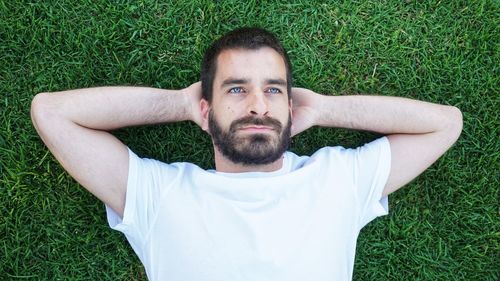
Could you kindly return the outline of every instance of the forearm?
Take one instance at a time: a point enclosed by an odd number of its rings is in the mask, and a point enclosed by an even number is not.
[[[460,111],[454,107],[413,100],[405,98],[380,96],[326,96],[318,95],[317,105],[318,109],[315,121],[317,126],[336,127],[372,131],[384,134],[394,134],[398,133],[407,134],[417,134],[430,133],[445,129],[453,124],[460,114]]]
[[[50,93],[38,94],[33,103],[35,110],[40,110],[53,117],[65,119],[84,127],[101,130],[110,130],[123,127],[138,125],[181,121],[190,119],[191,105],[184,90],[168,90],[140,87],[101,87]]]

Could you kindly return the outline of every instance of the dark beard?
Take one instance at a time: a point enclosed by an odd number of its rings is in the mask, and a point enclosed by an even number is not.
[[[209,128],[214,144],[226,158],[236,164],[251,165],[260,165],[269,164],[279,159],[288,148],[291,136],[291,116],[289,116],[288,121],[284,128],[278,120],[268,117],[262,118],[258,118],[251,116],[239,119],[232,122],[228,131],[224,131],[219,125],[215,119],[213,111],[210,109],[209,118]],[[255,134],[243,137],[239,137],[236,133],[238,129],[248,125],[260,125],[272,127],[278,134],[278,139],[274,139],[272,135],[264,134]]]

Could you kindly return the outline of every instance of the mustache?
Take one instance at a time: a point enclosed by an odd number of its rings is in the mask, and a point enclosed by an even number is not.
[[[260,118],[252,116],[248,116],[236,120],[232,122],[230,126],[230,130],[231,132],[235,132],[237,130],[242,127],[253,125],[262,126],[267,126],[271,127],[278,132],[281,132],[282,128],[282,126],[281,122],[276,119],[269,117]]]

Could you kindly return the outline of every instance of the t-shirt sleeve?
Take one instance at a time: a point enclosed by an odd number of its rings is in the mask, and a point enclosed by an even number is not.
[[[127,238],[134,248],[134,244],[144,240],[149,232],[151,224],[155,220],[158,208],[162,197],[167,192],[169,187],[176,177],[179,169],[174,165],[170,165],[156,160],[139,158],[136,154],[129,149],[129,167],[124,214],[122,218],[107,205],[106,208],[108,222],[111,228],[125,234]]]
[[[391,154],[389,141],[386,136],[366,144],[356,149],[353,158],[353,175],[354,185],[359,209],[359,230],[376,217],[388,214],[388,197],[382,195],[385,186],[389,175],[391,164]]]

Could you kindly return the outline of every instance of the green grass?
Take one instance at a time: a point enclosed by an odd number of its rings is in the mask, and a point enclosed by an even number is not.
[[[391,214],[369,224],[359,236],[354,280],[500,280],[499,165],[499,23],[500,5],[498,1],[345,1],[323,5],[321,1],[208,1],[174,1],[165,4],[154,1],[67,1],[0,1],[0,280],[146,280],[142,266],[121,234],[108,229],[103,205],[71,179],[48,152],[32,127],[29,116],[30,101],[36,93],[102,85],[143,85],[166,88],[180,88],[198,80],[201,55],[212,40],[235,27],[253,25],[265,27],[277,33],[289,51],[295,71],[295,85],[334,95],[362,93],[400,96],[459,106],[464,115],[464,131],[457,144],[423,175],[390,198]],[[204,167],[213,166],[210,140],[194,124],[181,123],[119,130],[115,133],[139,154],[167,161],[192,161]],[[301,153],[309,153],[324,145],[356,146],[374,137],[370,134],[343,130],[315,128],[293,139],[292,150]]]

